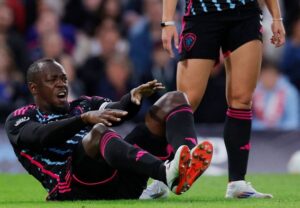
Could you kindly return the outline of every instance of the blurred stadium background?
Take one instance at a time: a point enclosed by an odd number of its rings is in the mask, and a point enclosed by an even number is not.
[[[161,0],[0,0],[0,172],[20,172],[24,171],[17,162],[4,131],[3,126],[7,115],[15,109],[32,101],[26,86],[25,74],[30,63],[42,57],[51,57],[59,61],[66,69],[70,87],[70,99],[83,95],[98,95],[117,100],[134,86],[155,78],[164,83],[166,87],[166,91],[175,90],[176,59],[170,59],[162,47],[160,22],[162,9]],[[264,63],[262,67],[262,72],[254,98],[254,110],[252,150],[249,163],[249,171],[258,173],[275,172],[300,172],[300,95],[300,0],[281,0],[282,10],[287,33],[287,42],[283,48],[276,49],[268,42],[271,37],[270,25],[272,21],[262,2],[261,6],[264,13]],[[215,144],[216,150],[212,166],[207,174],[216,175],[226,174],[227,157],[222,138],[222,131],[226,108],[225,91],[225,75],[222,62],[222,56],[220,62],[211,75],[207,90],[202,103],[196,113],[195,117],[199,139],[209,139]],[[130,130],[135,123],[141,121],[146,110],[156,98],[165,92],[163,92],[144,102],[141,112],[133,122],[117,128],[123,135]],[[180,18],[185,2],[181,0],[177,8],[176,16],[177,26],[180,31]]]

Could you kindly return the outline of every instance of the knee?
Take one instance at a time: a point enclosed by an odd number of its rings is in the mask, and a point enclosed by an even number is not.
[[[156,102],[153,107],[156,108],[160,109],[160,111],[157,115],[161,117],[161,116],[164,117],[168,114],[173,110],[178,107],[184,105],[190,105],[190,104],[187,97],[185,93],[178,91],[173,91],[167,93]]]
[[[99,145],[101,141],[103,135],[108,129],[105,125],[101,124],[95,124],[89,133],[83,138],[82,143],[86,154],[92,158],[97,158],[99,155],[100,154]]]
[[[165,94],[166,98],[167,99],[168,99],[172,102],[181,102],[183,104],[188,104],[188,100],[187,96],[184,92],[178,91],[173,91],[169,92]]]
[[[177,107],[184,105],[189,105],[189,103],[186,95],[182,92],[177,91],[173,91],[167,93],[158,100],[150,109],[146,115],[145,120],[146,125],[152,134],[163,137],[165,134],[165,119],[168,114],[174,109]]]
[[[233,108],[240,109],[250,109],[252,106],[252,94],[242,93],[237,93],[230,96],[229,95],[227,99],[228,101],[228,105]]]
[[[195,109],[196,110],[200,103],[201,97],[198,96],[194,94],[188,93],[187,94],[183,92],[177,91],[173,91],[175,92],[171,92],[167,93],[166,98],[169,103],[171,103],[172,104],[165,105],[164,108],[166,108],[166,111],[169,112],[173,110],[175,108],[182,105],[190,105],[194,113]]]
[[[93,134],[98,134],[102,135],[108,130],[108,126],[107,128],[104,124],[101,123],[97,123],[99,124],[95,124],[92,129],[91,132]]]
[[[163,109],[164,109],[165,112],[169,112],[175,108],[182,105],[190,105],[190,104],[187,97],[185,93],[178,91],[173,91],[165,94],[162,98],[157,101],[154,105],[158,106]]]
[[[101,140],[104,134],[108,129],[109,131],[108,127],[107,127],[103,124],[102,124],[99,123],[94,125],[90,132],[90,137],[88,139],[88,143],[89,141],[90,145],[96,145],[98,149],[99,146],[99,143]]]

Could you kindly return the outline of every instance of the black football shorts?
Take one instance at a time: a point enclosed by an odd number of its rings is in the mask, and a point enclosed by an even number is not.
[[[182,31],[180,37],[179,55],[181,60],[190,59],[208,59],[219,60],[220,50],[221,48],[225,57],[238,48],[249,41],[256,40],[262,41],[262,15],[261,10],[256,6],[243,8],[232,10],[228,10],[220,12],[203,13],[203,14],[196,16],[183,16]]]

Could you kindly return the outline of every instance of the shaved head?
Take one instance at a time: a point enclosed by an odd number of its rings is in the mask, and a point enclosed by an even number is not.
[[[48,69],[54,66],[58,66],[57,67],[61,66],[60,64],[53,59],[45,58],[46,59],[41,59],[36,61],[32,64],[30,66],[28,69],[27,74],[27,83],[34,82],[32,83],[37,83],[38,77],[38,76],[43,70]]]

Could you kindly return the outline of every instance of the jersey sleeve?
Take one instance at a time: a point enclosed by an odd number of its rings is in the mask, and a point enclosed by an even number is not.
[[[128,113],[125,117],[123,117],[122,121],[128,120],[134,117],[139,111],[141,107],[141,105],[137,105],[131,101],[131,95],[130,93],[126,93],[120,100],[121,101],[115,102],[106,103],[108,104],[104,107],[106,108],[112,109],[116,109],[121,110],[129,112]],[[116,124],[120,124],[123,122],[119,122]]]
[[[131,101],[131,94],[127,93],[119,100],[121,101],[113,102],[110,99],[97,96],[90,97],[84,96],[83,96],[79,99],[81,100],[89,105],[91,110],[96,110],[113,109],[127,111],[128,113],[127,115],[122,118],[122,122],[112,122],[113,126],[118,125],[119,125],[123,122],[130,119],[136,115],[139,112],[141,105],[137,105]]]
[[[31,147],[36,147],[36,148],[56,145],[64,142],[77,133],[87,125],[82,121],[81,116],[75,116],[68,118],[51,122],[46,124],[39,123],[35,118],[34,114],[30,114],[14,116],[12,113],[8,118],[5,124],[5,128],[8,136],[12,144],[20,146]]]
[[[91,96],[91,106],[92,110],[94,110],[105,109],[108,104],[112,102],[113,101],[108,98],[105,98],[97,96],[93,96],[92,98]]]
[[[13,113],[9,115],[5,123],[5,129],[8,137],[12,144],[17,145],[19,142],[21,136],[23,136],[22,133],[23,129],[27,126],[34,125],[34,123],[36,123],[35,119],[33,115],[29,113],[22,115],[17,115]],[[23,135],[27,137],[29,136],[27,135]]]

